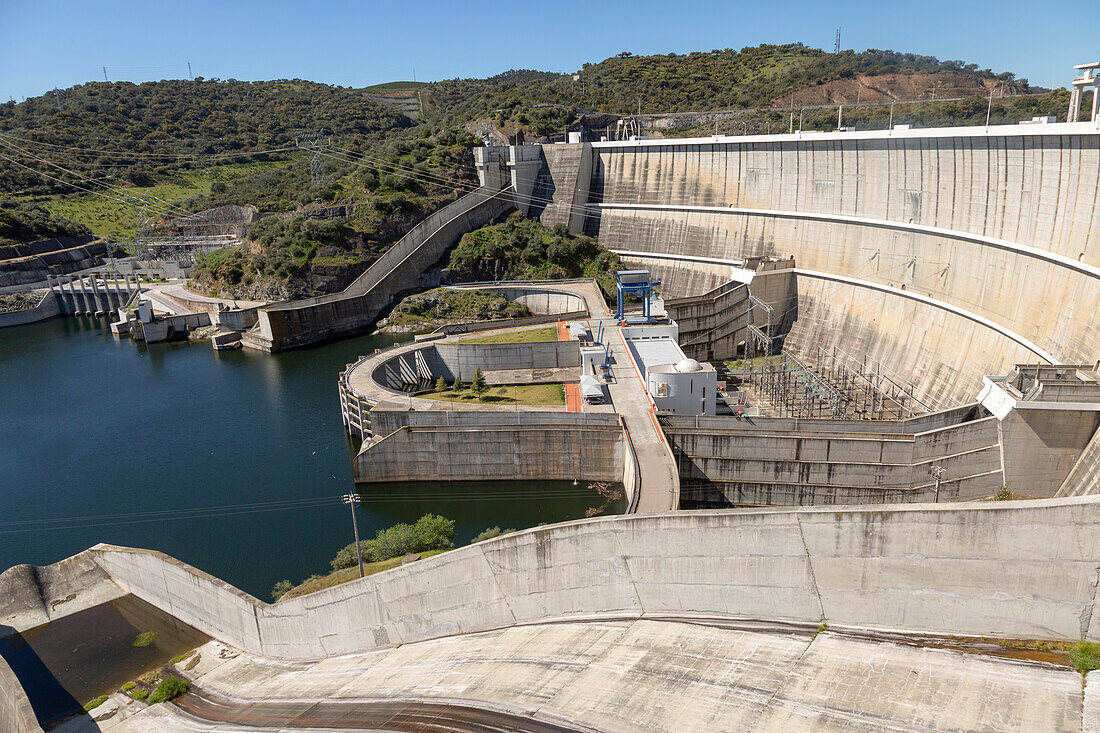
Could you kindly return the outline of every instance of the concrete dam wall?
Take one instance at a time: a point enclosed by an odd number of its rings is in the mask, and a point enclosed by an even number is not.
[[[625,516],[568,523],[523,531],[277,604],[265,604],[221,581],[159,552],[98,545],[86,553],[119,587],[213,637],[244,650],[279,659],[313,659],[562,616],[684,614],[778,620],[916,632],[1023,638],[1100,640],[1100,622],[1093,614],[1097,591],[1096,569],[1100,561],[1100,496],[1032,501],[895,507],[734,510]]]
[[[1100,326],[1091,316],[1100,304],[1100,131],[1092,122],[1054,125],[788,135],[735,138],[594,143],[587,227],[609,249],[680,257],[653,261],[665,271],[680,271],[665,282],[671,296],[697,295],[722,283],[720,261],[758,256],[795,257],[798,264],[798,317],[787,343],[796,353],[837,346],[878,359],[929,393],[961,403],[974,398],[984,374],[1002,373],[1014,362],[1045,360],[1091,363],[1100,355]],[[572,201],[575,193],[556,186],[554,200]],[[562,168],[565,183],[572,165]]]

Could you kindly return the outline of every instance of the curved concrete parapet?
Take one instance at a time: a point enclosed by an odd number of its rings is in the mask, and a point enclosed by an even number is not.
[[[160,552],[99,545],[88,552],[116,584],[214,638],[252,653],[280,659],[313,659],[528,622],[574,616],[687,614],[796,622],[918,632],[1024,638],[1100,640],[1100,622],[1093,617],[1100,560],[1100,496],[1020,502],[833,509],[819,508],[650,514],[581,521],[523,531],[271,606]]]

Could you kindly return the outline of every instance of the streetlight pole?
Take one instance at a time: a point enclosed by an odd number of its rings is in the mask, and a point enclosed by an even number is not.
[[[362,561],[355,506],[360,504],[360,497],[356,491],[355,493],[344,495],[342,498],[343,503],[348,504],[350,508],[352,519],[355,544],[355,548],[359,571],[359,578],[364,577],[363,561]]]
[[[996,90],[997,84],[994,84],[990,91],[990,94],[987,109],[987,116],[986,123],[985,127],[988,129],[990,123],[991,113],[992,100],[994,95],[994,91]]]
[[[945,469],[939,465],[933,465],[930,470],[935,482],[934,487],[934,502],[938,503],[939,492],[941,479],[945,472]]]

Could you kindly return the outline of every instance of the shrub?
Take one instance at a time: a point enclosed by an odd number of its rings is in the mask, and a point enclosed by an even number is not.
[[[132,646],[139,648],[148,646],[156,638],[157,633],[153,631],[147,631],[139,634],[133,642]]]
[[[330,563],[334,571],[357,566],[357,561],[354,543],[350,543],[339,551]],[[378,555],[377,548],[371,543],[374,541],[360,541],[360,550],[364,563],[375,562],[383,558]]]
[[[136,683],[132,682],[128,682],[121,686],[121,690],[124,692],[128,692],[136,687]]]
[[[476,394],[480,396],[486,391],[487,387],[485,380],[480,368],[477,368],[474,375],[471,385],[471,390]]]
[[[101,695],[91,700],[83,706],[83,710],[86,714],[99,706],[108,699],[108,695]]]
[[[271,596],[274,601],[278,601],[283,595],[293,587],[292,583],[288,579],[284,579],[277,582],[273,587],[271,592]]]
[[[155,704],[167,701],[179,696],[187,692],[190,684],[186,681],[177,677],[168,677],[161,681],[156,688],[151,694],[148,699],[149,704]]]
[[[515,532],[515,529],[510,529],[502,530],[497,525],[486,529],[471,539],[470,543],[473,544],[490,539]]]
[[[427,514],[418,519],[413,528],[417,546],[414,552],[419,552],[431,550],[445,549],[453,546],[455,521],[447,519],[439,515]]]
[[[998,501],[1005,501],[1012,500],[1015,498],[1012,490],[1007,485],[1002,485],[995,493],[993,496],[993,500]]]
[[[145,689],[140,687],[135,687],[130,693],[131,697],[137,700],[146,700],[149,696],[149,692]]]
[[[378,532],[374,539],[360,542],[360,548],[364,562],[377,562],[414,553],[453,547],[454,529],[455,522],[437,515],[428,514],[423,516],[413,525],[402,523]],[[334,571],[356,566],[355,544],[351,543],[340,550],[330,563]]]
[[[1093,670],[1100,669],[1100,644],[1086,641],[1078,641],[1070,651],[1070,659],[1084,675]]]

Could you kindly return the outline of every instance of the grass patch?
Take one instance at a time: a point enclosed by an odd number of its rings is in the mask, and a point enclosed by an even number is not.
[[[94,698],[83,706],[83,711],[87,713],[101,705],[108,699],[108,695],[101,695],[95,698]]]
[[[151,705],[167,701],[179,696],[187,692],[190,684],[186,681],[177,677],[168,677],[159,683],[155,690],[149,695],[148,702]]]
[[[518,343],[553,342],[558,340],[558,334],[557,325],[549,326],[549,327],[493,334],[465,339],[459,342],[465,344],[495,344]]]
[[[196,650],[192,650],[185,653],[175,657],[169,660],[169,664],[177,664],[181,662],[194,654]]]
[[[137,700],[146,700],[149,696],[149,692],[145,688],[137,687],[130,692],[131,697]]]
[[[564,386],[558,382],[549,384],[538,384],[490,387],[482,395],[478,395],[468,387],[456,391],[450,389],[422,394],[417,396],[436,400],[482,404],[517,405],[547,405],[552,406],[565,404]]]
[[[131,239],[137,230],[139,213],[127,201],[128,197],[155,196],[157,200],[152,200],[147,215],[155,215],[164,210],[167,203],[178,205],[192,197],[209,193],[214,182],[246,177],[289,165],[287,160],[224,164],[194,171],[181,171],[169,175],[169,179],[155,186],[127,187],[126,194],[109,194],[110,198],[90,193],[58,196],[38,203],[53,214],[87,226],[96,235],[114,240],[125,241]],[[178,212],[168,216],[178,216]]]
[[[132,646],[138,648],[145,647],[152,643],[157,636],[157,632],[151,631],[147,631],[139,634],[134,640]]]
[[[121,686],[121,690],[124,692],[128,692],[138,686],[133,682],[128,682]]]
[[[358,578],[358,566],[338,570],[326,575],[315,577],[287,591],[280,596],[280,601],[290,598],[304,595],[335,586]],[[371,575],[396,567],[401,564],[403,558],[398,557],[376,562],[364,564],[364,576]],[[439,554],[448,550],[433,550],[418,553],[424,558]]]
[[[1078,641],[1069,652],[1072,663],[1084,674],[1094,670],[1100,669],[1100,644],[1086,641]]]

